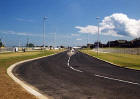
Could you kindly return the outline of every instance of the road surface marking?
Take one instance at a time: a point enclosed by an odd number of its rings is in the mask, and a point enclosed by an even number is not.
[[[79,72],[83,72],[83,71],[76,69],[71,66],[70,65],[70,60],[72,55],[70,56],[69,56],[67,64],[68,67],[75,71]]]
[[[137,83],[129,81],[119,79],[108,77],[100,75],[95,74],[96,78],[97,77],[108,79],[117,81],[126,83],[136,85],[140,85],[139,83]]]
[[[140,83],[133,82],[119,79],[115,78],[108,77],[96,74],[94,74],[94,76],[107,79],[121,82],[135,85],[140,85]],[[68,63],[67,62],[68,67],[69,67],[73,70],[79,72],[83,72],[83,71],[76,69],[71,66],[70,67],[70,62],[71,56],[69,56]]]
[[[67,62],[68,67],[75,71],[79,72],[83,72],[83,71],[76,69],[71,66],[70,67],[70,63],[71,55],[68,60],[68,64]]]
[[[70,63],[69,65],[70,61],[70,57],[69,56],[67,64],[69,68],[70,67]]]
[[[83,71],[76,69],[71,66],[70,67],[71,69],[78,72],[83,72]]]

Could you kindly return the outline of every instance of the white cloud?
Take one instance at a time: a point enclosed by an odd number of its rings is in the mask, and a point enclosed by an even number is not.
[[[16,18],[17,21],[26,22],[32,22],[33,20],[20,18]]]
[[[76,34],[71,34],[71,36],[79,36],[81,34],[78,34],[74,33]]]
[[[79,38],[75,39],[79,41],[81,40],[83,40]]]
[[[21,32],[9,31],[0,31],[1,33],[8,34],[18,35],[23,36],[41,36],[43,35],[38,35],[29,33]]]
[[[87,33],[96,34],[97,32],[97,26],[87,25],[89,26],[84,27],[78,26],[74,27],[81,30],[78,32],[83,33]]]
[[[123,36],[138,37],[140,36],[140,20],[133,19],[128,17],[126,14],[120,13],[115,13],[111,15],[106,17],[102,20],[100,24],[100,28],[101,34],[106,35],[118,36],[122,37]],[[97,26],[95,26],[89,25],[85,27],[78,26],[74,27],[81,30],[78,31],[81,33],[85,33],[96,34],[98,29],[97,30]]]

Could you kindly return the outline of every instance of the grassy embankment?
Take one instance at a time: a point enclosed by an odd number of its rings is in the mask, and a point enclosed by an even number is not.
[[[11,65],[17,62],[24,60],[38,57],[51,55],[52,54],[57,53],[63,50],[56,51],[52,50],[50,51],[41,51],[29,52],[11,53],[4,53],[2,54],[1,52],[0,57],[0,99],[36,99],[36,98],[28,93],[21,87],[19,86],[21,85],[16,84],[7,74],[7,68]]]
[[[93,51],[89,50],[81,50],[81,52],[83,52],[95,57],[108,61],[122,67],[125,67],[133,69],[140,70],[140,55],[136,55],[126,54],[110,53],[99,53],[98,57],[97,54],[97,53]]]

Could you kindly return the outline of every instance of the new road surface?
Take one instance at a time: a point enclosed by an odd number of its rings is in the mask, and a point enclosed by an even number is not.
[[[128,68],[123,68],[115,66],[97,59],[85,54],[78,51],[71,52],[67,51],[60,53],[53,56],[51,56],[28,62],[21,64],[15,68],[13,70],[14,75],[18,77],[19,79],[23,80],[39,89],[42,94],[48,95],[55,99],[140,99],[140,71],[127,69]]]

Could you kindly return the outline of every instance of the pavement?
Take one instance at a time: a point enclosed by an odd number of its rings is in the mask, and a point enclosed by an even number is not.
[[[59,99],[140,99],[140,71],[136,70],[126,69],[128,68],[122,68],[111,64],[92,57],[86,54],[76,51],[71,54],[67,51],[60,53],[53,56],[43,58],[20,64],[13,69],[13,74],[20,79],[37,88],[42,94],[50,96],[50,98]]]

